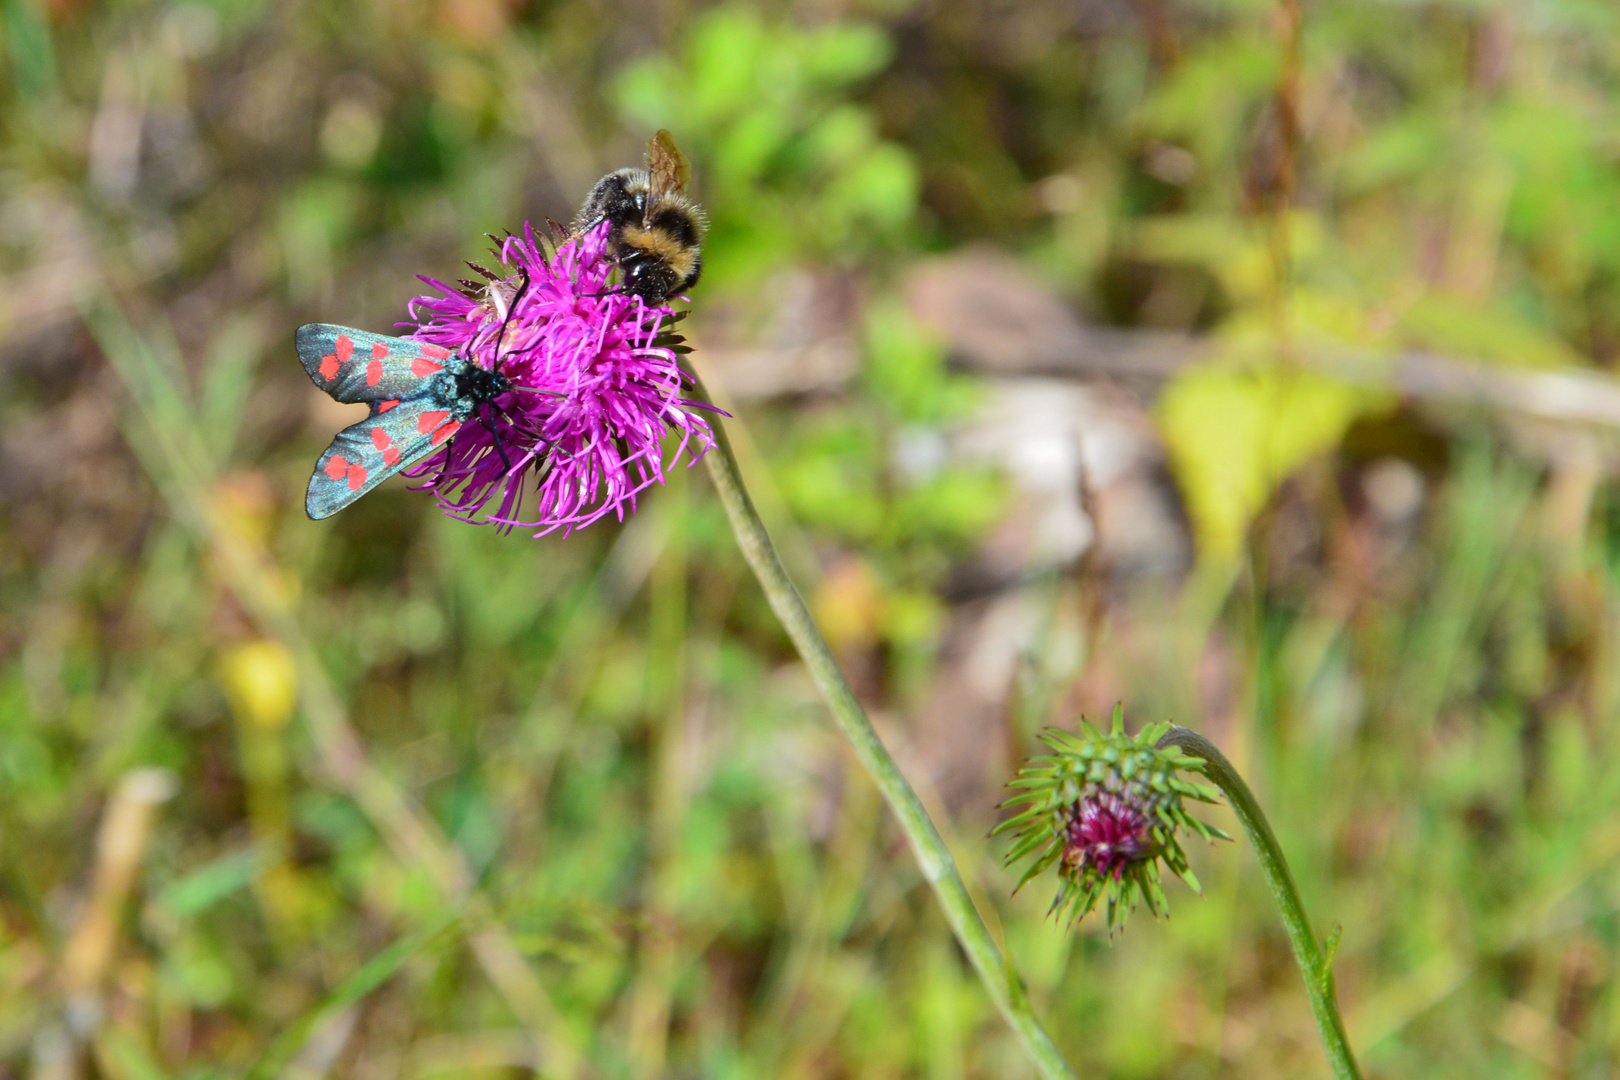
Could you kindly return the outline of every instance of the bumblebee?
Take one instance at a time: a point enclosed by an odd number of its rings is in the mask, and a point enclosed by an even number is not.
[[[576,217],[572,231],[577,237],[605,221],[612,223],[608,247],[620,270],[620,289],[627,294],[641,297],[650,307],[664,303],[670,295],[688,290],[698,282],[701,271],[701,243],[707,222],[702,210],[683,195],[691,170],[667,130],[660,130],[649,140],[646,168],[627,167],[608,174],[596,183]]]

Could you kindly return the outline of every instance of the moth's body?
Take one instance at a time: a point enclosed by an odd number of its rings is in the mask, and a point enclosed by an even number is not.
[[[470,414],[482,405],[490,403],[513,388],[510,379],[501,372],[484,368],[475,363],[463,360],[461,367],[454,370],[448,368],[437,376],[432,391],[436,398],[454,411]],[[452,360],[462,360],[459,356],[452,355]]]
[[[689,169],[667,133],[661,130],[649,144],[648,168],[626,168],[607,174],[593,187],[575,220],[573,231],[577,236],[605,220],[610,224],[610,249],[619,267],[623,292],[642,298],[648,305],[657,305],[697,284],[701,273],[701,245],[706,223],[703,211],[683,194]]]

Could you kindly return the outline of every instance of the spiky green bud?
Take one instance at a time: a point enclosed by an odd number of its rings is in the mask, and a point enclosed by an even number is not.
[[[1178,839],[1184,828],[1207,840],[1231,838],[1225,833],[1189,815],[1183,800],[1217,803],[1218,789],[1185,776],[1203,772],[1205,762],[1174,747],[1161,750],[1153,745],[1171,726],[1154,723],[1132,737],[1124,732],[1122,706],[1117,706],[1111,732],[1104,735],[1083,718],[1080,736],[1048,728],[1038,735],[1055,753],[1031,758],[1009,786],[1022,790],[1001,805],[1022,809],[992,832],[1015,832],[1016,842],[1004,860],[1010,866],[1026,858],[1032,860],[1018,883],[1017,889],[1056,864],[1060,884],[1050,912],[1073,923],[1104,901],[1109,933],[1122,925],[1139,900],[1157,916],[1167,911],[1160,866],[1167,867],[1196,891],[1202,891]]]

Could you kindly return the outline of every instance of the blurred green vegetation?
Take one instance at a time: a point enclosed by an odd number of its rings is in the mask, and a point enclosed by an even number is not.
[[[1620,512],[1610,435],[1419,403],[1323,373],[1315,358],[1431,351],[1513,370],[1612,369],[1620,355],[1620,10],[1600,1],[1124,0],[686,4],[630,0],[4,1],[0,211],[0,1077],[450,1076],[1023,1077],[1032,1073],[973,979],[875,795],[838,742],[741,561],[699,470],[648,494],[630,520],[539,542],[458,524],[397,484],[316,525],[300,509],[308,468],[344,415],[320,400],[292,361],[292,328],[313,318],[386,329],[428,275],[451,280],[488,233],[569,214],[600,173],[636,160],[650,128],[673,129],[713,222],[691,325],[701,360],[721,321],[768,328],[793,281],[840,280],[858,303],[824,317],[859,358],[857,378],[739,407],[749,479],[854,681],[934,809],[1055,1037],[1083,1077],[1325,1076],[1304,995],[1248,852],[1192,850],[1205,898],[1171,890],[1173,920],[1063,933],[1038,885],[1009,898],[991,804],[1034,729],[1127,702],[1127,716],[1199,726],[1252,775],[1320,927],[1344,925],[1337,972],[1350,1031],[1373,1076],[1606,1078],[1620,1068],[1619,768]],[[1173,573],[1130,577],[1093,558],[969,588],[961,572],[1017,511],[1014,480],[973,460],[915,469],[897,447],[945,445],[998,391],[911,313],[902,284],[918,260],[977,242],[997,245],[1094,322],[1200,335],[1208,357],[1171,377],[1150,405],[1198,557]],[[1000,588],[1035,613],[1012,680],[981,726],[944,738],[935,722],[973,677],[963,631]]]

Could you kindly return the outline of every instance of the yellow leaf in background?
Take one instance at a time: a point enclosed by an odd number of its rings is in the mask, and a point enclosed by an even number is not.
[[[218,678],[233,711],[240,720],[267,728],[279,728],[289,721],[295,708],[297,696],[297,672],[293,655],[279,642],[259,640],[234,647],[222,657],[218,669]]]
[[[1160,427],[1205,559],[1229,559],[1241,549],[1249,525],[1282,480],[1314,456],[1334,448],[1355,419],[1377,405],[1380,399],[1367,391],[1310,372],[1281,367],[1258,370],[1208,365],[1183,372],[1163,391],[1158,410]]]
[[[1383,355],[1388,343],[1370,328],[1368,310],[1353,297],[1303,285],[1291,288],[1285,315],[1291,349],[1300,356],[1321,353],[1330,357],[1351,348],[1359,354]],[[1242,362],[1262,367],[1274,363],[1279,349],[1278,316],[1266,306],[1252,306],[1234,312],[1218,327],[1219,357],[1228,362]]]
[[[1148,262],[1202,267],[1214,275],[1232,300],[1239,305],[1263,301],[1275,288],[1276,266],[1267,229],[1263,224],[1228,213],[1185,213],[1144,218],[1133,227],[1126,245],[1133,256]],[[1327,231],[1319,214],[1297,209],[1287,216],[1287,238],[1290,261],[1297,266],[1324,256],[1327,246]]]

